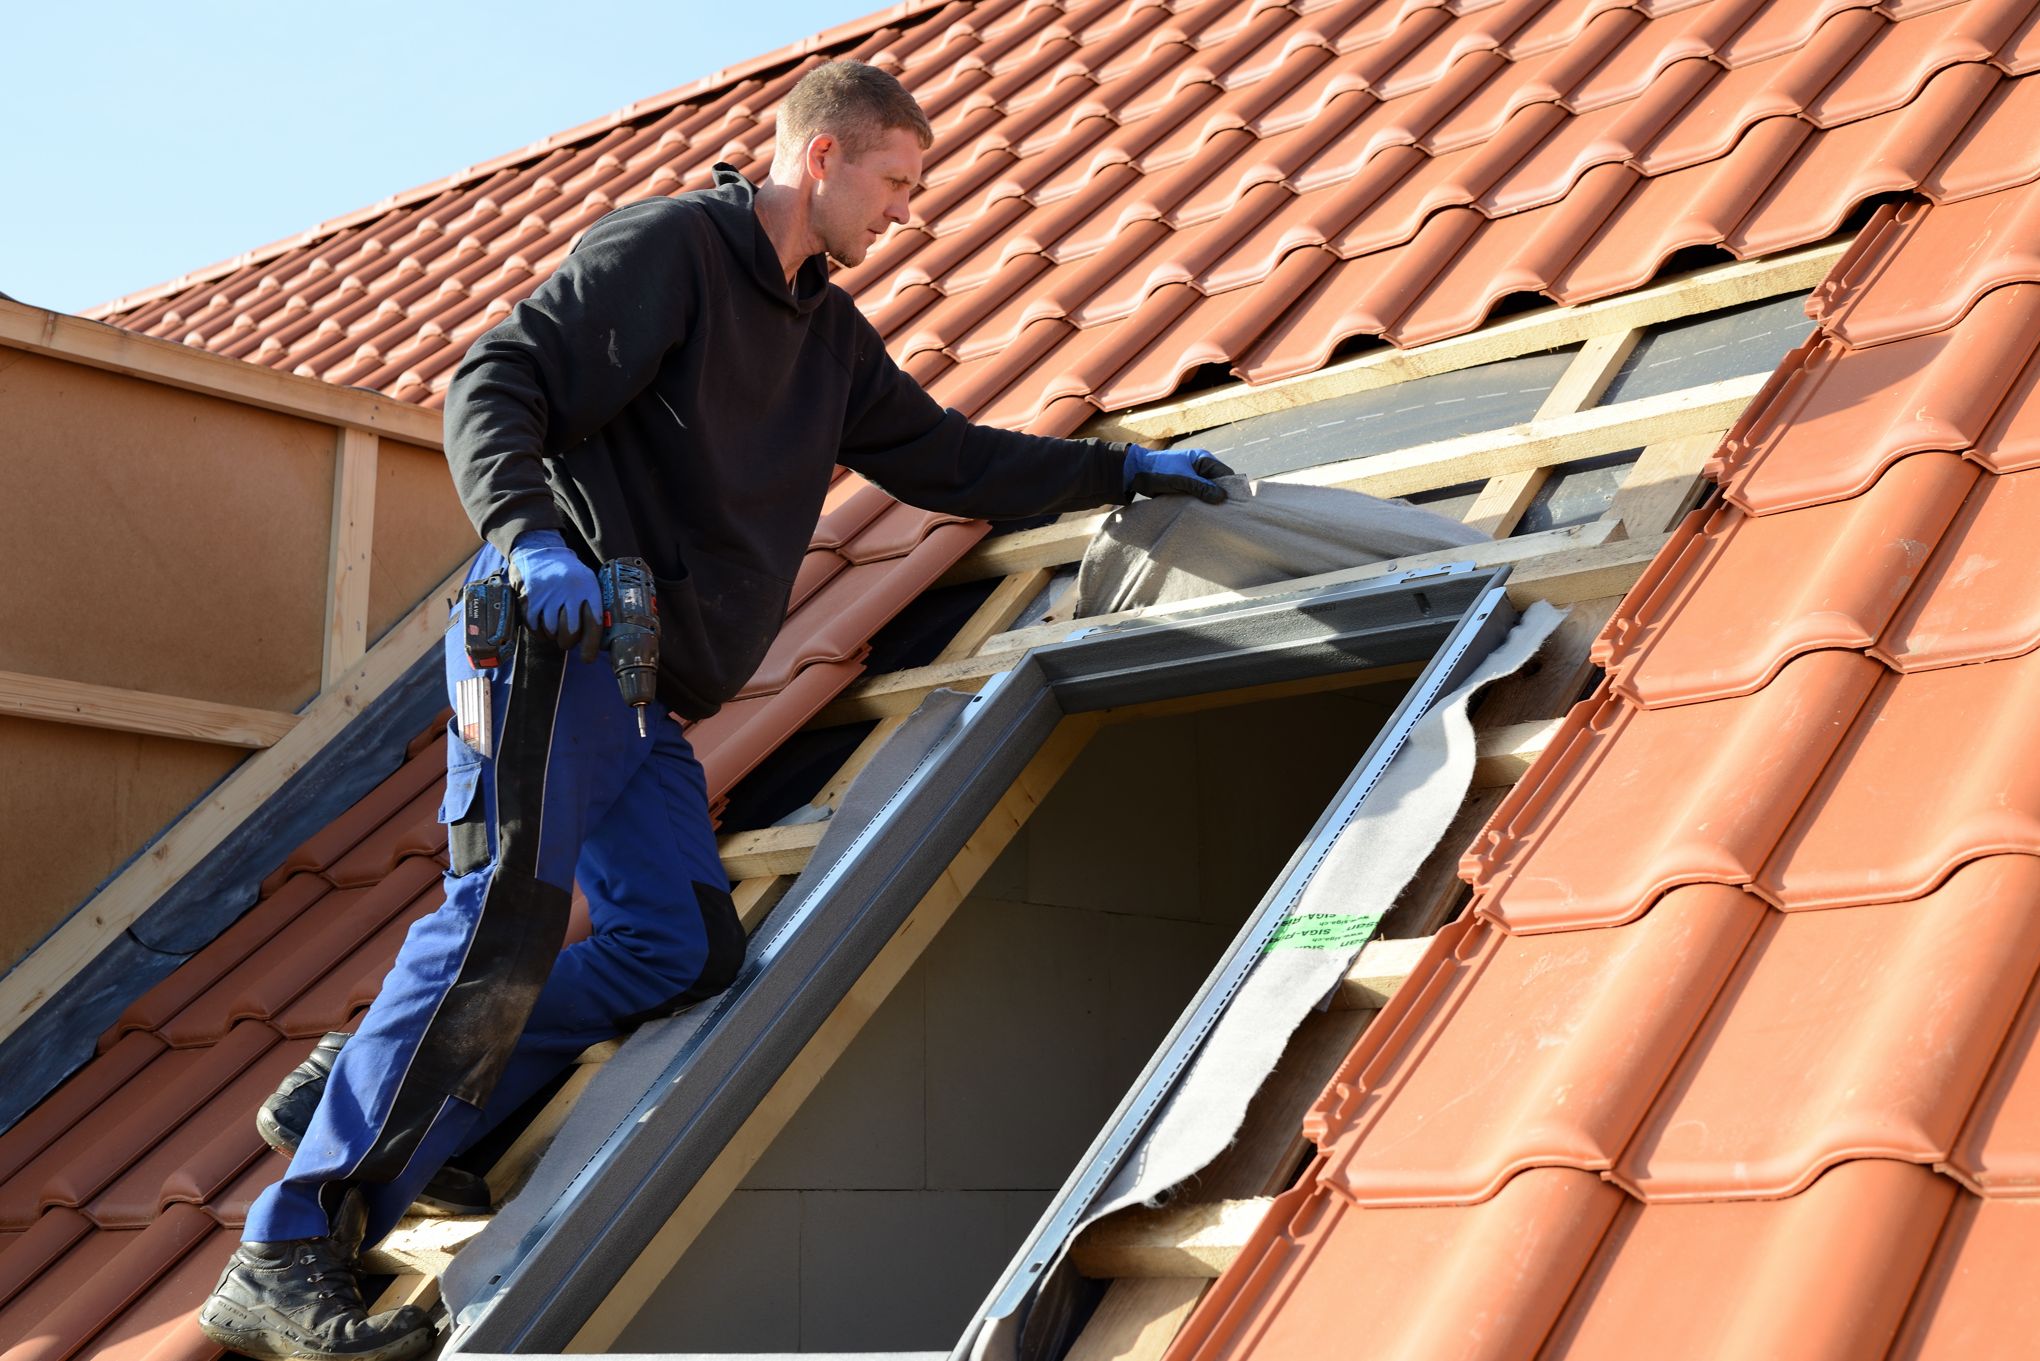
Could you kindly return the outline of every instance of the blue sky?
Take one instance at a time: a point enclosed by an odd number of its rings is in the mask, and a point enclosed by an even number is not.
[[[280,238],[879,8],[883,0],[753,0],[749,3],[629,0],[574,6],[517,0],[360,0],[340,6],[259,4],[225,0],[27,3],[5,5],[6,78],[0,84],[0,291],[37,306],[74,312]]]

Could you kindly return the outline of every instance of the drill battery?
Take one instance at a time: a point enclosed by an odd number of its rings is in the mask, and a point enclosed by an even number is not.
[[[462,590],[463,635],[469,664],[477,670],[494,668],[500,664],[502,654],[511,644],[517,618],[517,596],[505,573],[499,572],[478,581],[467,583]]]
[[[517,622],[517,596],[505,573],[498,572],[478,581],[467,583],[461,593],[461,626],[466,654],[472,670],[483,673],[498,666],[512,641]],[[463,741],[483,757],[494,756],[490,678],[483,674],[457,680],[454,687],[455,727]]]

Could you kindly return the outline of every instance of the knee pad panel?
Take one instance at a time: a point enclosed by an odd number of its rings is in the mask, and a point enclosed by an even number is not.
[[[692,885],[707,948],[701,968],[691,983],[672,998],[622,1018],[620,1024],[626,1029],[659,1017],[668,1016],[723,992],[734,982],[743,965],[748,940],[730,894],[726,890],[696,881]]]

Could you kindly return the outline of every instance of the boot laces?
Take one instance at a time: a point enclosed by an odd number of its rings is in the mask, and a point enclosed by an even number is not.
[[[335,1287],[314,1291],[314,1297],[320,1300],[332,1300],[344,1297],[357,1307],[364,1307],[357,1273],[353,1268],[339,1264],[328,1255],[308,1246],[300,1249],[298,1258],[300,1265],[314,1268],[305,1274],[307,1284],[318,1285],[333,1282]]]

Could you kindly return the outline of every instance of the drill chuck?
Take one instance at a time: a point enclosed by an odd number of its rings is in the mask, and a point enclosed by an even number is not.
[[[645,708],[655,698],[660,629],[654,583],[647,564],[640,558],[624,557],[605,562],[597,575],[602,593],[604,638],[624,701],[635,709],[640,736],[647,735]]]

